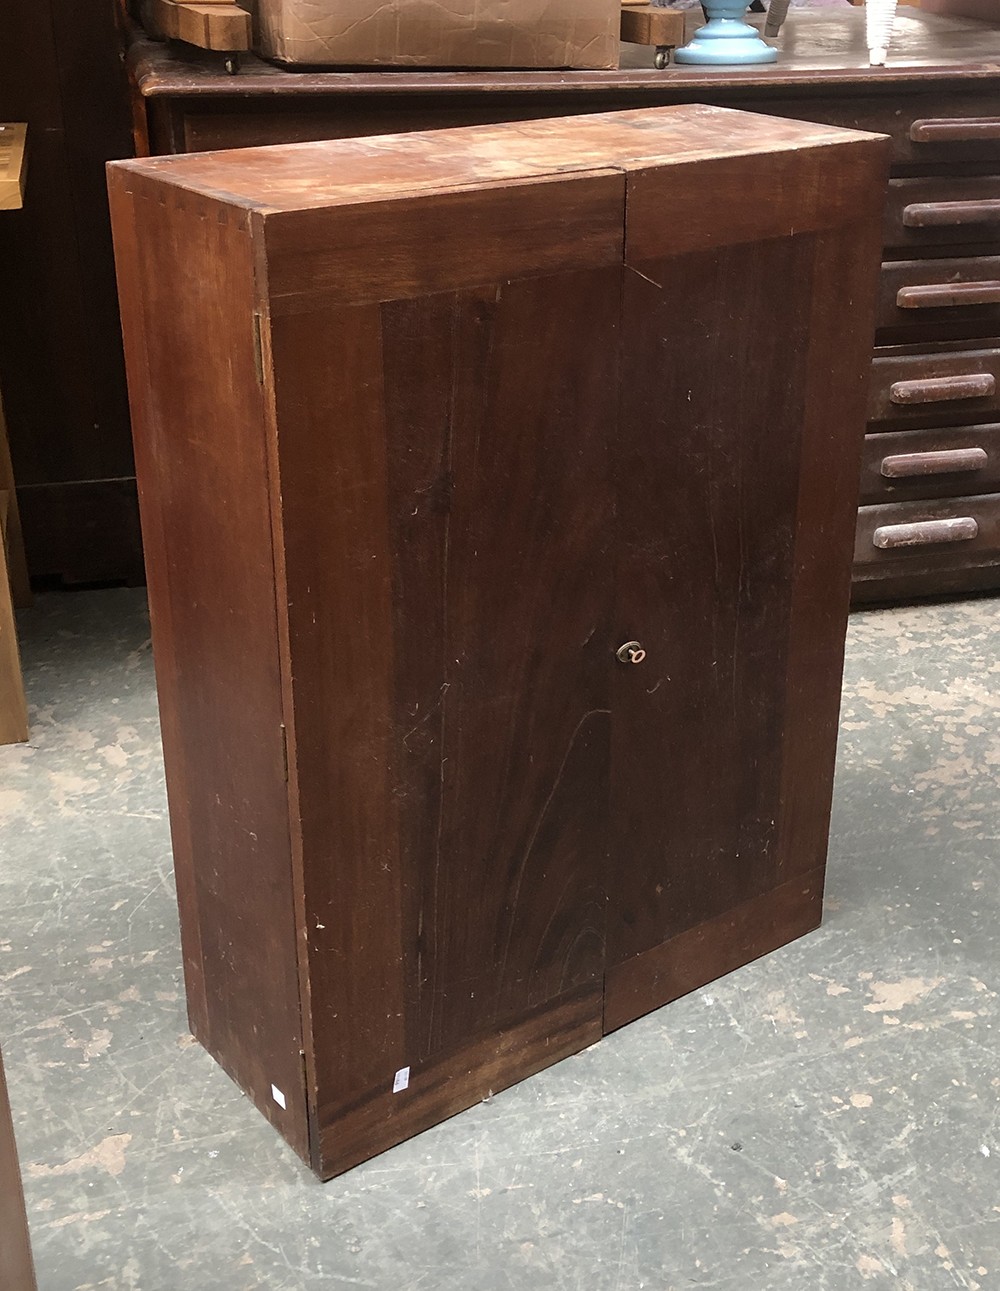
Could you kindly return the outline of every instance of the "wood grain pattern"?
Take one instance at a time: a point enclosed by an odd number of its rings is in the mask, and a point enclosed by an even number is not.
[[[191,1026],[194,1033],[302,1154],[308,1154],[291,862],[282,747],[282,711],[262,392],[255,373],[253,336],[254,276],[251,241],[245,214],[190,195],[155,191],[121,165],[110,174],[148,577],[153,639]],[[271,1095],[272,1084],[284,1093],[287,1107],[282,1110]]]
[[[642,45],[672,48],[685,42],[685,20],[683,11],[675,10],[643,3],[632,4],[630,0],[631,7],[623,7],[621,14],[620,36],[622,41]]]
[[[621,268],[614,266],[271,320],[275,370],[299,372],[294,382],[275,385],[292,665],[293,740],[303,837],[311,989],[313,1000],[320,1132],[331,1145],[354,1134],[352,1107],[367,1090],[390,1090],[395,1070],[433,1066],[440,1055],[491,1034],[568,991],[598,985],[603,967],[603,864],[606,853],[608,722],[608,577],[600,568],[609,542],[608,437],[614,418]],[[323,367],[304,380],[298,359],[307,346],[331,355],[352,380],[332,383]],[[552,228],[571,229],[575,184],[551,191]],[[621,234],[622,180],[604,179],[606,221]],[[454,252],[446,241],[436,247],[446,282]],[[418,1107],[400,1121],[399,1135],[424,1115]],[[335,914],[346,904],[354,911],[349,930]],[[599,1003],[586,1034],[599,1027]]]
[[[182,40],[207,50],[224,51],[241,51],[250,49],[252,37],[250,12],[233,3],[193,3],[188,0],[150,0],[151,12],[162,35],[167,38]]]
[[[743,246],[667,258],[675,226],[670,203],[686,201],[697,180],[674,199],[664,187],[637,188],[640,200],[630,207],[626,330],[636,335],[625,372],[623,426],[628,452],[618,542],[622,627],[646,645],[648,662],[621,675],[615,692],[614,797],[618,849],[630,857],[609,929],[609,966],[620,963],[824,863],[849,577],[843,554],[850,541],[864,413],[863,367],[874,300],[879,182],[888,158],[873,148],[863,165],[842,176],[843,206],[833,197],[826,209],[832,223],[850,220],[849,229],[772,241],[786,214],[779,203],[756,214],[759,243],[750,241],[753,216],[742,216]],[[846,333],[827,305],[836,282],[852,302],[854,326]],[[732,207],[726,200],[717,208],[705,202],[698,238],[711,239]],[[824,173],[823,193],[838,194],[827,156],[803,157],[803,173]],[[711,752],[694,763],[685,752],[706,728],[712,730]],[[733,385],[700,381],[703,371],[725,371]],[[754,159],[754,173],[768,185],[770,160]],[[670,349],[669,370],[656,363],[661,337]],[[780,313],[786,321],[775,333],[762,321]],[[737,162],[730,162],[732,193],[741,186]],[[661,370],[657,385],[642,381],[642,371]],[[711,305],[722,293],[729,303],[723,316]],[[732,224],[717,231],[723,247],[732,237]],[[774,602],[760,596],[763,587],[782,590]],[[676,554],[669,564],[656,561],[661,549]],[[643,258],[648,248],[659,249],[659,261]]]
[[[606,982],[605,1033],[611,1032],[646,1013],[768,953],[820,926],[822,915],[824,871],[821,866],[718,915],[637,956],[609,969]]]
[[[3,1272],[4,1291],[36,1291],[36,1285],[14,1132],[2,1060],[0,1055],[0,1268]]]
[[[411,1068],[407,1090],[396,1093],[384,1083],[349,1106],[322,1107],[315,1169],[320,1176],[327,1179],[511,1086],[598,1041],[602,1036],[601,1016],[603,993],[600,984],[580,989],[530,1010],[521,1019],[438,1053]]]

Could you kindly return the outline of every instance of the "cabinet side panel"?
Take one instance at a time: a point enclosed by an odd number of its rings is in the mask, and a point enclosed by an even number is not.
[[[795,230],[794,171],[783,161],[779,202],[760,201],[760,237],[744,209],[735,241],[724,208],[705,206],[697,239],[681,238],[686,254],[675,256],[648,218],[653,208],[628,209],[643,225],[632,247],[663,247],[654,259],[627,259],[626,325],[634,336],[623,384],[624,480],[634,505],[621,516],[619,598],[640,597],[650,618],[633,626],[656,666],[654,695],[640,694],[631,676],[620,677],[615,702],[612,799],[618,849],[632,861],[610,905],[606,1024],[609,1030],[816,926],[820,918],[832,786],[868,351],[872,333],[884,151],[876,142],[828,149],[802,159],[809,232],[781,236],[782,225]],[[767,192],[768,159],[744,159],[746,192]],[[836,196],[825,215],[815,202],[816,185]],[[651,538],[670,559],[649,559]],[[720,247],[705,245],[719,225]],[[669,226],[670,209],[655,213]]]
[[[279,662],[262,395],[254,354],[254,287],[251,242],[245,214],[112,168],[110,182],[165,761],[190,1017],[194,1034],[302,1154],[308,1153],[284,756]],[[272,1097],[272,1085],[282,1093],[285,1109]]]
[[[608,686],[615,653],[611,632],[609,440],[617,415],[621,265],[590,264],[584,247],[577,268],[365,304],[331,306],[271,319],[294,702],[293,764],[301,802],[321,1173],[336,1173],[598,1038],[601,1023],[609,731]],[[608,230],[621,228],[623,179],[607,178],[603,217]],[[552,212],[539,237],[562,238],[560,185],[548,184]],[[425,255],[441,257],[449,282],[449,245],[428,242]],[[394,1076],[404,1068],[410,1084],[394,1093]]]

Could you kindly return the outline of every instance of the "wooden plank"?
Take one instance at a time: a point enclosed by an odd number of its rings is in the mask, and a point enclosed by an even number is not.
[[[29,736],[27,706],[21,669],[7,557],[8,518],[11,511],[11,493],[0,488],[0,745],[26,741]]]
[[[2,1058],[0,1055],[0,1267],[3,1271],[4,1291],[35,1291],[36,1286],[19,1165]]]
[[[228,52],[248,50],[251,46],[252,30],[250,13],[234,3],[190,3],[186,0],[150,0],[152,14],[163,35],[169,38],[181,40],[205,49]]]
[[[313,211],[325,217],[330,208],[358,207],[430,193],[442,197],[492,185],[500,191],[555,177],[563,180],[576,173],[582,181],[607,168],[613,154],[615,170],[632,172],[657,167],[668,177],[679,166],[744,156],[767,157],[767,166],[794,165],[800,151],[848,144],[851,132],[862,149],[870,146],[870,135],[794,120],[767,120],[728,108],[688,104],[626,112],[596,112],[575,120],[572,131],[547,119],[457,129],[326,140],[282,149],[243,149],[212,156],[197,153],[125,164],[139,174],[267,213],[268,217]],[[836,223],[856,190],[863,190],[867,177],[860,174],[827,195],[801,194],[804,217]],[[796,195],[782,190],[782,170],[770,168],[766,177],[773,197],[788,206]]]
[[[26,174],[26,125],[22,123],[0,123],[0,210],[19,209],[23,204],[24,190]]]
[[[2,398],[0,396],[0,491],[7,494],[7,511],[5,519],[7,574],[15,607],[28,607],[32,601],[23,536],[5,423]]]
[[[648,46],[675,47],[684,43],[685,29],[684,11],[658,7],[639,1],[621,9],[621,41]]]
[[[191,1025],[195,1034],[303,1156],[308,1156],[295,920],[283,748],[283,724],[262,391],[256,373],[254,334],[254,271],[247,217],[210,201],[173,193],[154,203],[133,197],[127,171],[112,167],[111,187],[144,536],[148,559],[150,606]],[[272,1085],[282,1092],[283,1108],[272,1095]]]

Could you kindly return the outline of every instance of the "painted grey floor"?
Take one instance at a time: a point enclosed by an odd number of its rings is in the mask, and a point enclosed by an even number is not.
[[[396,1291],[683,1291],[1000,1288],[1000,966],[996,941],[1000,750],[1000,657],[994,625],[1000,602],[987,600],[856,615],[851,624],[826,923],[820,932],[621,1031],[588,1051],[325,1186],[317,1183],[186,1032],[148,634],[142,592],[118,590],[42,596],[21,622],[34,729],[31,745],[0,749],[0,1026],[24,1168],[41,1291],[290,1291],[312,1287]]]

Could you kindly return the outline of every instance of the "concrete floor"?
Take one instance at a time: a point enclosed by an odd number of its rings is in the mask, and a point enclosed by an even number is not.
[[[21,1150],[41,1291],[292,1291],[311,1287],[397,1291],[675,1291],[696,1287],[728,1291],[1000,1288],[1000,963],[996,946],[1000,674],[993,600],[865,613],[852,619],[825,925],[819,932],[623,1030],[593,1048],[324,1186],[315,1181],[186,1031],[147,624],[142,592],[118,590],[42,596],[21,622],[34,729],[31,745],[0,749],[0,1026]]]

